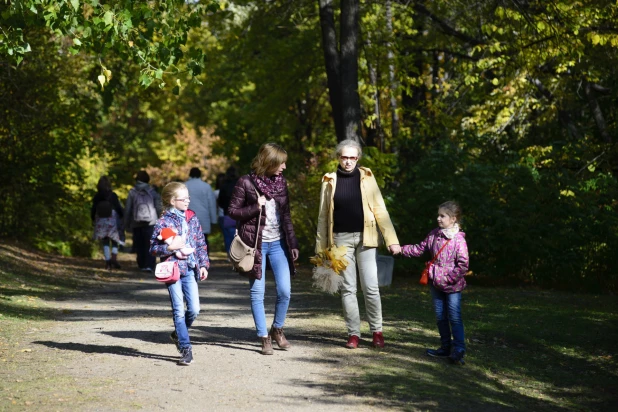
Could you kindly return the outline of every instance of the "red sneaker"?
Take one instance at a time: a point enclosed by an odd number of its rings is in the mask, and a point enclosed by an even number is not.
[[[377,348],[382,348],[386,345],[385,344],[382,332],[374,332],[373,335],[372,347]]]
[[[358,347],[359,343],[359,337],[355,335],[350,335],[346,344],[345,347],[349,349],[355,349]]]

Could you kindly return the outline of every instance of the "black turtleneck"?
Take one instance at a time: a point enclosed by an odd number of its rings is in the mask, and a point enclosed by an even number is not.
[[[360,171],[357,166],[352,172],[346,172],[338,166],[336,186],[334,197],[334,211],[333,220],[334,224],[333,233],[350,232],[364,232],[364,219],[362,199],[360,184]]]

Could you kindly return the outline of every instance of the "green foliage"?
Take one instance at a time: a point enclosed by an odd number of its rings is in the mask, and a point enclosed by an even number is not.
[[[599,291],[618,290],[618,267],[609,256],[618,252],[618,217],[612,204],[618,193],[618,185],[613,177],[600,172],[583,183],[568,173],[557,174],[553,169],[538,169],[530,165],[530,158],[526,157],[528,150],[514,151],[496,156],[483,149],[482,143],[469,136],[463,149],[452,143],[436,147],[417,163],[409,166],[410,182],[398,190],[392,211],[399,232],[407,234],[402,243],[419,243],[435,225],[438,204],[451,199],[458,201],[464,208],[463,229],[466,233],[470,251],[471,269],[473,273],[496,280],[514,277],[523,282],[564,289]],[[538,160],[562,156],[566,147]],[[418,270],[418,263],[410,266]]]
[[[41,49],[33,49],[26,28],[31,29],[35,27],[48,29],[51,35],[62,37],[69,45],[68,50],[72,55],[84,51],[106,57],[110,52],[133,60],[141,67],[140,84],[147,87],[154,82],[164,87],[163,72],[178,76],[182,72],[178,65],[180,60],[186,61],[186,69],[194,76],[201,72],[204,61],[203,52],[198,48],[184,49],[189,30],[200,26],[203,18],[219,9],[218,0],[209,0],[205,2],[186,2],[182,0],[143,2],[129,2],[120,0],[101,2],[97,0],[80,1],[76,0],[23,0],[11,1],[5,0],[0,17],[2,28],[0,35],[0,57],[8,58],[17,64],[21,63],[27,53],[41,53]],[[102,87],[109,82],[112,72],[103,65],[99,81]]]
[[[0,93],[7,98],[0,101],[0,138],[0,161],[4,166],[0,172],[0,191],[6,194],[0,201],[0,207],[5,214],[0,226],[1,235],[25,240],[44,250],[55,250],[61,253],[91,255],[92,227],[90,219],[90,206],[98,178],[108,173],[114,182],[114,189],[123,199],[136,171],[149,164],[157,165],[161,162],[155,150],[158,143],[174,135],[181,122],[174,109],[176,101],[168,94],[153,88],[145,89],[138,85],[139,66],[108,56],[108,67],[116,72],[105,89],[98,89],[94,83],[75,81],[98,71],[97,63],[85,56],[66,54],[66,45],[48,40],[46,30],[30,29],[28,34],[31,44],[42,52],[35,55],[28,55],[18,67],[0,58]]]
[[[85,175],[75,160],[84,154],[92,143],[89,137],[92,114],[96,100],[88,88],[73,82],[72,78],[78,76],[81,69],[78,61],[68,65],[54,47],[43,48],[39,58],[23,63],[17,71],[4,61],[0,61],[0,95],[11,97],[0,99],[0,111],[3,115],[0,121],[0,162],[3,166],[0,171],[0,208],[3,212],[3,218],[0,223],[0,232],[3,236],[18,237],[31,241],[38,240],[78,244],[86,241],[84,234],[91,224],[87,211],[83,206],[85,199],[82,192],[70,190],[70,184],[80,184]],[[31,43],[38,47],[47,42],[42,32],[30,32]]]

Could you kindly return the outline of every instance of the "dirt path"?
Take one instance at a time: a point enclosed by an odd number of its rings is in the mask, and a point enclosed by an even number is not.
[[[293,346],[289,351],[276,350],[273,356],[260,355],[249,304],[247,280],[230,271],[223,258],[214,259],[208,280],[200,284],[201,312],[191,332],[194,349],[194,363],[188,367],[176,366],[178,355],[169,338],[172,322],[167,291],[148,276],[134,271],[126,271],[126,276],[115,282],[110,282],[96,292],[87,292],[78,298],[51,303],[62,313],[58,319],[28,331],[18,344],[23,348],[20,356],[1,374],[9,381],[22,382],[27,391],[13,393],[11,410],[162,410],[179,411],[276,410],[320,411],[373,410],[374,400],[336,391],[337,382],[345,377],[340,371],[355,360],[342,345],[341,337],[322,331],[309,306],[299,306],[300,300],[294,295],[285,332]],[[267,286],[267,321],[272,319],[274,285],[270,282]]]

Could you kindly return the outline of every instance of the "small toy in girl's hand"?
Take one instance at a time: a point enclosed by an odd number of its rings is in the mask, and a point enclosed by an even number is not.
[[[167,244],[170,245],[174,239],[177,235],[176,231],[171,228],[163,228],[159,236],[157,236],[158,239],[163,241]],[[175,252],[176,257],[179,259],[185,259],[195,251],[195,249],[190,247],[183,247]]]

